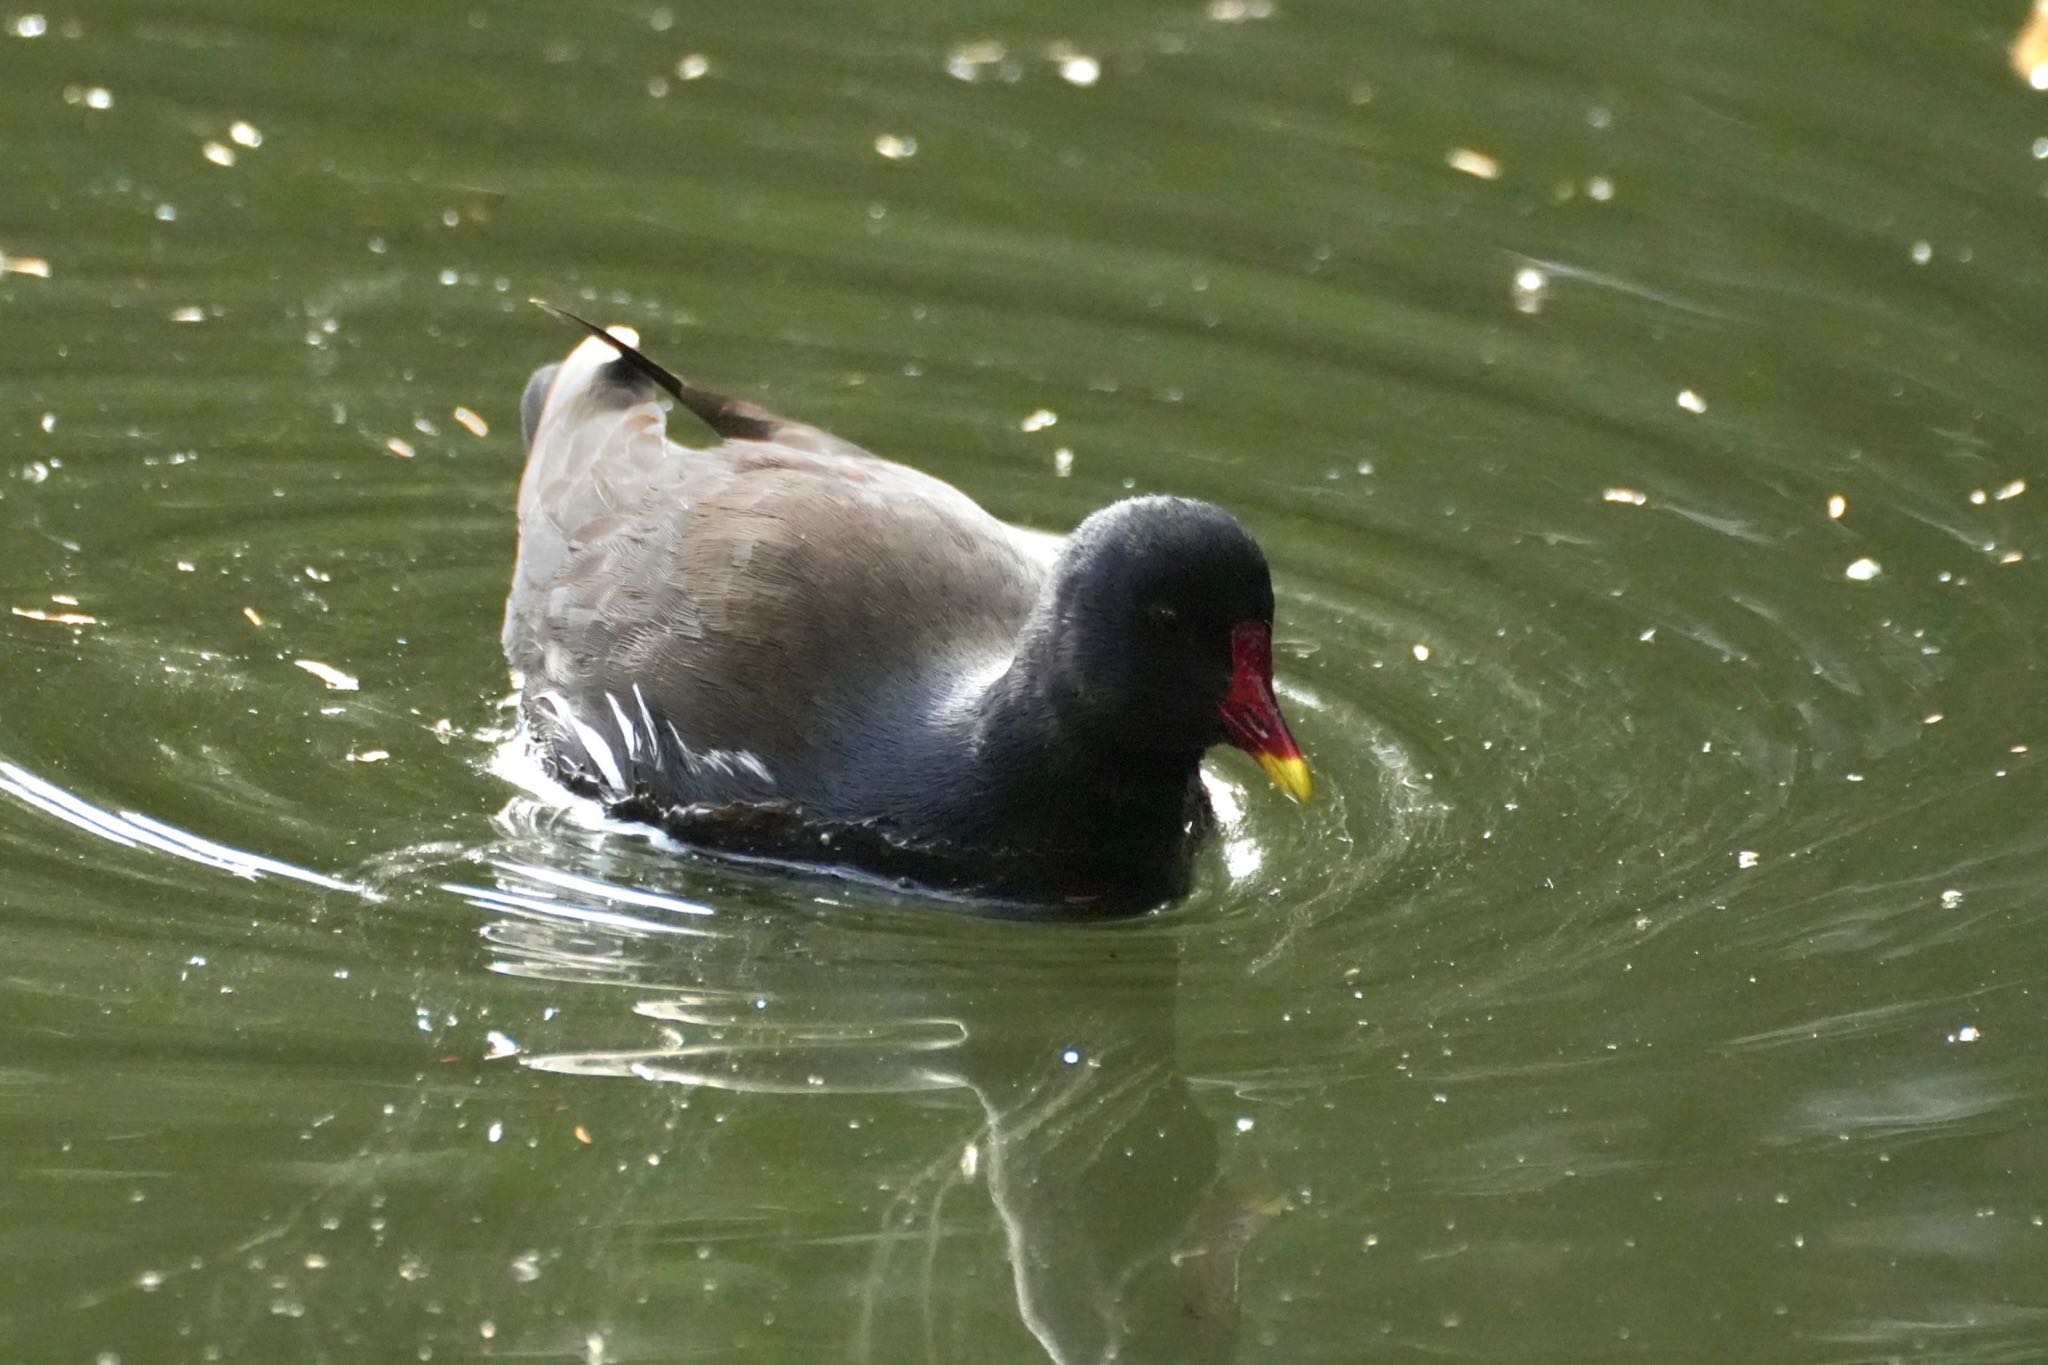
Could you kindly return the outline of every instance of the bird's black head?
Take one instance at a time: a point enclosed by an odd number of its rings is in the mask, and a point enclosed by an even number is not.
[[[1271,637],[1275,601],[1266,560],[1257,543],[1237,520],[1213,504],[1171,497],[1143,497],[1114,504],[1090,517],[1073,533],[1056,564],[1029,641],[1041,686],[1064,732],[1128,755],[1186,755],[1226,741],[1251,753],[1288,794],[1305,801],[1310,789],[1307,766],[1278,712],[1271,688]]]

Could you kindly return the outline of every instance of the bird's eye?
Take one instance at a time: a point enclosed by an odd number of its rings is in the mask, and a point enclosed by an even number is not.
[[[1180,614],[1174,607],[1162,604],[1154,604],[1147,607],[1145,614],[1148,624],[1154,628],[1162,630],[1170,629],[1179,623]]]

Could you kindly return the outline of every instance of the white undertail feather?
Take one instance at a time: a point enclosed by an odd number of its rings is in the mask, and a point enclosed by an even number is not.
[[[626,744],[626,757],[629,763],[638,756],[639,738],[632,722],[614,695],[606,693],[605,698]]]
[[[553,691],[539,693],[536,699],[549,706],[559,722],[574,733],[593,763],[598,766],[609,791],[622,795],[629,790],[621,767],[609,746],[594,728],[575,717],[565,698]]]

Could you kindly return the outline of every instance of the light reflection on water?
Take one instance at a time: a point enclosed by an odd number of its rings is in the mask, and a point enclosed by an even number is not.
[[[18,398],[0,417],[0,1032],[0,1335],[22,1359],[560,1359],[1165,1360],[2034,1360],[2046,1354],[2038,889],[2042,883],[2040,104],[2004,64],[2025,3],[1910,8],[1485,3],[749,13],[746,24],[670,9],[329,12],[238,0],[198,20],[115,5],[4,20],[12,211],[0,230],[0,341]],[[568,343],[518,301],[533,293],[630,320],[682,367],[950,477],[1004,516],[1056,531],[1130,488],[1214,497],[1253,524],[1278,570],[1280,683],[1328,799],[1295,812],[1226,754],[1212,773],[1225,828],[1188,902],[1120,925],[1021,924],[865,884],[699,861],[506,778],[495,698],[519,382]]]

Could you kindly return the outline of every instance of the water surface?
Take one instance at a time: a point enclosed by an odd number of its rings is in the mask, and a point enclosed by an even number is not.
[[[2048,1094],[2038,1050],[2047,980],[2041,607],[2048,108],[2007,63],[2025,4],[1326,3],[431,7],[418,13],[266,0],[100,4],[0,14],[0,103],[10,182],[0,211],[0,876],[0,1354],[15,1360],[1109,1361],[2022,1361],[2048,1357]],[[1277,567],[1282,691],[1325,798],[1294,811],[1233,754],[1214,765],[1228,826],[1186,903],[1116,925],[1018,924],[862,888],[698,862],[524,790],[507,760],[497,624],[512,554],[519,387],[573,342],[529,294],[635,325],[670,364],[952,479],[1002,516],[1055,531],[1130,490],[1212,497],[1253,525]]]

